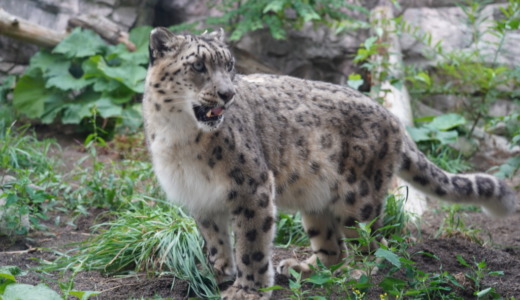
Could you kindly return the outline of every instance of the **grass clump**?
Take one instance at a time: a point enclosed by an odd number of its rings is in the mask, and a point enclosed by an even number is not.
[[[127,274],[133,272],[145,272],[149,274],[170,274],[181,280],[186,280],[189,284],[191,290],[199,297],[206,298],[216,298],[218,289],[211,267],[207,263],[203,247],[203,240],[199,234],[194,220],[186,215],[179,209],[168,204],[156,203],[152,205],[142,200],[131,205],[130,209],[117,212],[113,214],[114,220],[93,226],[94,236],[80,244],[78,248],[72,250],[73,254],[64,254],[52,264],[47,265],[44,269],[48,271],[71,271],[75,273],[85,270],[96,270],[104,273],[117,274]]]

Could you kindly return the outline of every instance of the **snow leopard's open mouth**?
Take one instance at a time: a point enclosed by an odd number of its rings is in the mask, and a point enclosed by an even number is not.
[[[194,106],[193,109],[196,117],[198,121],[203,122],[214,122],[220,120],[223,116],[223,115],[225,108],[222,106],[213,107],[205,106]]]

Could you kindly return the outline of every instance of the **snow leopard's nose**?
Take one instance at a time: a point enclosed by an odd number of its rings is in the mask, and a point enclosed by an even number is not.
[[[230,89],[231,90],[227,90],[219,91],[217,92],[218,96],[226,103],[227,103],[234,97],[235,93],[234,91]]]

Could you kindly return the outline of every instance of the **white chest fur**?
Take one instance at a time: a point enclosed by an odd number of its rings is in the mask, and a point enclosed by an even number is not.
[[[230,185],[230,181],[225,176],[221,176],[208,166],[199,161],[196,157],[196,152],[188,146],[184,147],[180,146],[174,147],[158,142],[153,142],[151,148],[155,172],[169,200],[185,207],[193,215],[206,214],[222,210],[226,195]]]

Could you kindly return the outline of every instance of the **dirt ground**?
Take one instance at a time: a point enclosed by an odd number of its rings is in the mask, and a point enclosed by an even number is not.
[[[508,218],[500,219],[493,219],[476,212],[465,212],[465,225],[481,230],[479,235],[485,242],[481,245],[460,236],[446,238],[434,236],[446,213],[434,207],[421,218],[422,237],[408,250],[419,269],[428,272],[437,272],[441,269],[455,276],[466,289],[459,289],[458,294],[465,299],[477,299],[470,293],[471,283],[463,277],[470,270],[457,262],[456,255],[460,255],[469,263],[485,261],[489,270],[505,272],[503,276],[485,276],[482,281],[482,286],[494,288],[498,294],[507,299],[515,298],[520,300],[520,211]],[[48,221],[49,232],[32,232],[27,239],[15,241],[0,236],[0,266],[14,265],[26,270],[39,265],[39,260],[52,261],[55,257],[52,252],[44,249],[50,249],[61,251],[70,247],[70,243],[84,240],[89,236],[93,218],[88,215],[75,220],[76,228],[63,221],[57,226],[52,222]],[[102,275],[98,272],[90,271],[77,274],[74,281],[76,290],[91,291],[100,291],[100,295],[91,299],[138,299],[157,296],[176,299],[187,299],[195,295],[188,295],[188,283],[169,277],[150,278],[143,274],[122,277]],[[275,248],[273,258],[275,263],[285,258],[302,255],[300,248],[288,249]],[[36,284],[42,282],[42,278],[32,271],[25,275],[17,278],[20,283]],[[288,279],[280,275],[276,275],[276,284],[288,287]],[[63,150],[69,158],[74,157],[74,151],[70,142]],[[272,299],[284,299],[283,292],[275,291]],[[58,291],[56,283],[45,282]],[[47,278],[59,279],[56,274],[49,274]],[[434,255],[438,260],[429,255],[417,254],[420,252]],[[374,290],[374,299],[379,298]],[[91,212],[94,216],[100,212]]]

